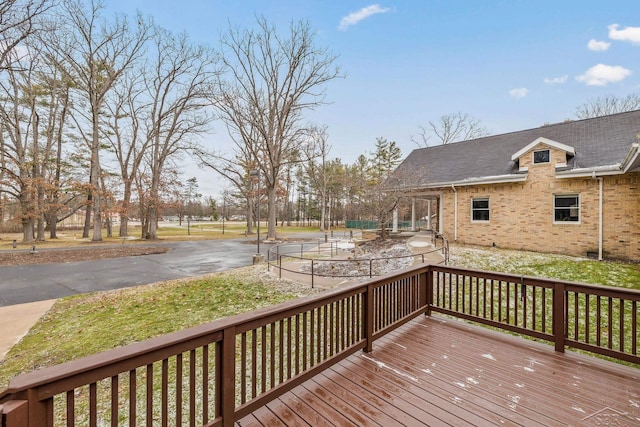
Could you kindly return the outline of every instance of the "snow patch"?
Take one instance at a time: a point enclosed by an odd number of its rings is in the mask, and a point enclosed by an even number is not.
[[[397,374],[398,375],[408,379],[415,382],[419,382],[418,378],[415,377],[407,373],[394,368],[387,365],[383,362],[375,359],[368,355],[362,354],[361,357],[373,362],[381,369],[386,369]]]
[[[430,246],[430,244],[426,242],[420,241],[415,241],[413,242],[409,242],[408,245],[414,247],[425,247]]]

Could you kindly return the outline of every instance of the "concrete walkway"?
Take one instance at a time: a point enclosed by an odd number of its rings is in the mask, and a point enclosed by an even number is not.
[[[313,278],[309,272],[302,272],[302,266],[309,266],[309,260],[293,259],[289,261],[283,262],[282,270],[279,274],[277,267],[271,267],[272,274],[276,275],[281,274],[282,278],[298,283],[307,283],[311,286],[318,289],[331,289],[346,284],[364,281],[370,278],[365,276],[355,277],[335,277],[314,275]],[[424,254],[424,263],[435,264],[439,264],[444,262],[444,258],[441,250],[435,251],[432,241],[432,234],[428,232],[406,232],[402,234],[411,236],[407,240],[407,246],[414,255]],[[423,263],[422,258],[417,256],[414,260],[414,265]],[[330,243],[327,243],[326,249],[328,253]],[[340,256],[331,258],[340,260]]]
[[[4,358],[7,353],[55,303],[55,299],[0,307],[0,361]],[[414,254],[426,252],[433,248],[431,241],[431,233],[415,233],[408,239],[407,244]],[[330,289],[345,283],[353,283],[355,279],[343,278],[321,277],[315,276],[313,286],[322,289]],[[312,277],[308,274],[283,271],[283,278],[301,283],[311,283]],[[426,257],[425,262],[430,263],[441,263],[443,260],[441,252],[432,252]],[[296,271],[295,266],[291,265],[287,269]],[[272,267],[272,274],[277,274]],[[369,279],[365,277],[358,280],[364,280]]]
[[[52,307],[56,300],[45,300],[36,302],[0,307],[0,360],[2,360],[13,345],[17,343],[46,312]]]

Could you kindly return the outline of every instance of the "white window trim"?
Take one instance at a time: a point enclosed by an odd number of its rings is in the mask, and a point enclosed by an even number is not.
[[[491,218],[491,208],[490,197],[488,196],[485,196],[481,197],[472,197],[471,200],[470,209],[471,207],[470,218],[472,223],[489,223]],[[474,217],[474,210],[473,203],[474,205],[474,200],[486,200],[488,205],[487,210],[489,214],[489,219],[487,220],[475,220]],[[486,210],[484,209],[477,209],[480,210]]]
[[[552,214],[553,224],[564,225],[577,225],[581,224],[582,217],[581,198],[579,193],[561,193],[559,194],[553,194],[553,210]],[[556,221],[555,217],[556,209],[556,196],[572,197],[577,197],[578,203],[578,221]]]

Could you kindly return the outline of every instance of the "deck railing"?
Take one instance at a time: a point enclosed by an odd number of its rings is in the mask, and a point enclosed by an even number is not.
[[[371,351],[375,339],[419,315],[437,312],[554,342],[556,351],[564,351],[565,346],[583,349],[633,363],[640,363],[637,346],[639,332],[637,326],[640,292],[629,290],[454,268],[438,265],[422,265],[401,272],[310,297],[236,316],[16,377],[0,396],[1,427],[35,426],[160,425],[227,426],[333,364],[359,350]]]

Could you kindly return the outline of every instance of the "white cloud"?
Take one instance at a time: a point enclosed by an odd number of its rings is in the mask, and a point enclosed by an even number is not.
[[[618,30],[619,24],[613,24],[608,26],[609,32],[609,38],[615,40],[626,41],[631,42],[635,44],[640,44],[640,27],[627,27],[621,30]]]
[[[592,39],[588,42],[587,46],[589,50],[594,51],[605,51],[609,48],[611,43],[604,41],[600,41],[593,39]]]
[[[517,99],[525,97],[528,93],[528,89],[526,88],[518,88],[514,89],[511,89],[509,92],[510,96],[511,96]]]
[[[340,24],[338,28],[341,30],[346,30],[350,26],[354,25],[374,14],[385,13],[391,10],[388,8],[382,7],[378,4],[374,4],[369,6],[365,7],[342,18]]]
[[[597,64],[589,69],[583,74],[576,77],[576,80],[590,86],[605,86],[610,83],[618,82],[624,79],[630,75],[632,71],[620,66],[613,66],[601,64]]]
[[[544,79],[544,83],[551,84],[563,84],[567,81],[568,77],[567,75],[565,75],[561,76],[552,78],[546,78]]]

